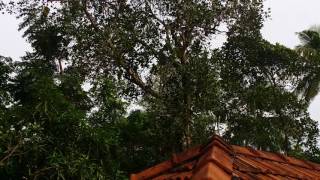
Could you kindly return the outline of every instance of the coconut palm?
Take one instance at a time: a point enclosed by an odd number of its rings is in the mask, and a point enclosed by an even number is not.
[[[298,94],[302,95],[303,98],[309,102],[311,102],[315,96],[319,93],[320,89],[320,26],[315,26],[307,30],[297,33],[300,40],[302,44],[296,47],[296,51],[307,60],[307,63],[309,67],[304,76],[302,80],[298,85],[297,89],[296,89]]]

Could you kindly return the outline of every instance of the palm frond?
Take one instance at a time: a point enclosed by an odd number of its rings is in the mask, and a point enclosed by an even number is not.
[[[318,93],[320,89],[320,73],[315,74],[313,73],[304,77],[298,85],[296,89],[296,93],[302,96],[307,102],[311,102],[315,97]]]
[[[306,31],[301,31],[303,32],[299,32],[297,33],[298,37],[302,44],[302,46],[304,46],[310,42],[311,40],[311,38]]]
[[[320,25],[315,25],[313,26],[312,26],[308,29],[315,32],[316,32],[320,34]]]
[[[318,67],[318,66],[320,62],[320,26],[314,26],[309,29],[298,33],[297,33],[299,40],[300,38],[301,44],[295,47],[297,53],[306,59],[310,61],[309,62],[313,64],[312,67],[314,68]],[[315,96],[319,93],[320,89],[320,69],[316,70],[314,69],[309,72],[305,76],[298,85],[296,89],[297,94],[301,95],[307,102],[311,102]]]
[[[320,76],[318,73],[310,83],[309,88],[306,90],[305,95],[305,99],[309,102],[313,100],[317,95],[319,91],[320,87]]]
[[[305,57],[307,59],[311,59],[311,58],[319,53],[318,51],[312,48],[301,45],[297,45],[299,46],[296,46],[296,49],[297,53],[303,57]]]

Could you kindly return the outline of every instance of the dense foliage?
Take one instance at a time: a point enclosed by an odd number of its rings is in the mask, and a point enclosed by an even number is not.
[[[309,117],[307,109],[310,98],[306,93],[310,83],[306,83],[306,77],[315,76],[314,63],[319,56],[313,56],[302,53],[302,49],[295,51],[278,44],[272,44],[263,39],[260,32],[264,19],[269,15],[264,11],[263,0],[222,1],[218,0],[130,0],[99,1],[81,0],[49,1],[22,0],[2,5],[8,12],[18,16],[21,21],[20,29],[33,48],[33,52],[28,52],[20,61],[14,62],[9,58],[0,57],[0,179],[126,179],[130,173],[136,172],[161,161],[176,153],[196,144],[206,142],[212,134],[219,134],[232,143],[275,152],[279,152],[315,161],[320,160],[317,144],[318,132],[317,123]],[[215,37],[224,35],[228,38],[222,47],[217,47]],[[142,108],[129,112],[129,104]],[[304,47],[315,44],[305,42]],[[320,81],[312,80],[317,86]]]
[[[320,68],[320,28],[316,26],[314,26],[307,30],[298,33],[298,36],[301,41],[301,45],[296,46],[296,51],[302,56],[307,59],[308,63],[308,67],[306,71],[305,71],[303,75],[303,79],[300,83],[296,90],[298,94],[302,95],[306,101],[310,102],[318,93],[320,89],[320,76],[319,72]]]

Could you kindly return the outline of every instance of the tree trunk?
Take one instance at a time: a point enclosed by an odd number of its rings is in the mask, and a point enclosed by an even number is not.
[[[185,106],[184,123],[185,125],[183,141],[183,149],[186,149],[190,147],[192,143],[191,130],[192,115],[191,112],[191,97],[189,93],[185,98]]]
[[[59,73],[62,74],[63,73],[63,69],[61,60],[59,58],[58,62],[59,68]]]
[[[190,80],[188,76],[188,73],[184,73],[182,80],[183,89],[184,95],[184,100],[183,119],[183,133],[184,131],[182,142],[182,148],[183,150],[188,148],[191,146],[192,142],[192,131],[191,133],[192,113],[191,107],[192,105],[192,99],[190,89]]]

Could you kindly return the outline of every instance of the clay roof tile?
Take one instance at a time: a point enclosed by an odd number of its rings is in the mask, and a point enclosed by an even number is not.
[[[313,179],[320,179],[320,164],[298,159],[280,154],[256,150],[250,147],[245,147],[230,145],[224,141],[220,136],[213,136],[209,143],[192,148],[180,154],[174,154],[170,160],[161,163],[136,174],[132,174],[130,180],[145,180],[149,179],[160,180],[175,180],[179,179],[184,180],[192,179],[229,180],[246,179],[244,180],[263,179],[273,179],[277,180],[288,179]]]

